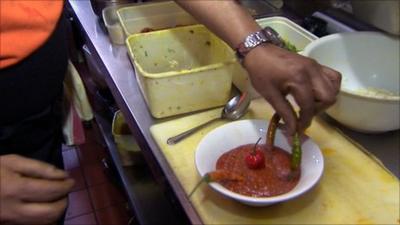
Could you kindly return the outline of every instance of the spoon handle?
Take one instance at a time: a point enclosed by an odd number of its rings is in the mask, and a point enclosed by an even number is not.
[[[195,132],[208,125],[218,120],[223,119],[219,117],[218,118],[212,119],[191,129],[177,135],[173,137],[171,137],[167,140],[167,144],[172,145],[173,145],[179,142],[189,136]]]

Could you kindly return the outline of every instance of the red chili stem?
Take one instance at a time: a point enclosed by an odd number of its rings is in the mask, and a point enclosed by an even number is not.
[[[196,185],[192,191],[190,192],[189,197],[190,198],[193,194],[199,187],[201,184],[205,182],[206,183],[222,181],[229,181],[240,182],[244,180],[244,179],[241,175],[230,172],[232,171],[222,170],[214,170],[216,171],[211,171],[205,174],[201,179]]]
[[[257,141],[255,145],[254,146],[252,154],[255,155],[256,153],[256,148],[258,144],[261,140],[263,138],[260,137]]]

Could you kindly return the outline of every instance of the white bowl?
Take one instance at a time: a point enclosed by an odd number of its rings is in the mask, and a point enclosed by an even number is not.
[[[239,146],[256,142],[260,137],[264,137],[262,142],[265,143],[265,139],[268,122],[263,120],[242,120],[240,121],[232,122],[217,128],[210,132],[202,139],[197,148],[195,156],[195,164],[200,176],[204,176],[208,172],[216,170],[216,163],[218,159],[222,154]],[[260,198],[245,196],[231,191],[219,184],[214,182],[209,184],[214,190],[225,196],[233,199],[245,204],[253,206],[265,206],[292,199],[306,192],[316,184],[320,178],[323,172],[324,162],[322,154],[319,148],[311,139],[307,139],[302,145],[303,151],[301,167],[301,176],[297,185],[290,192],[277,196]],[[276,134],[275,145],[291,153],[291,148],[283,134],[278,130]]]
[[[303,54],[315,59],[320,63],[330,67],[340,72],[343,75],[341,91],[335,104],[327,110],[327,114],[346,126],[353,129],[364,132],[381,132],[399,129],[400,127],[399,117],[400,113],[399,79],[400,45],[399,39],[386,36],[380,33],[372,32],[355,32],[330,35],[315,41],[306,47]]]

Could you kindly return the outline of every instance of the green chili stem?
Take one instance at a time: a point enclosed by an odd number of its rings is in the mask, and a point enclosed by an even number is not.
[[[196,185],[193,190],[192,190],[188,196],[190,198],[203,182],[209,183],[210,181],[211,183],[211,178],[207,172]]]

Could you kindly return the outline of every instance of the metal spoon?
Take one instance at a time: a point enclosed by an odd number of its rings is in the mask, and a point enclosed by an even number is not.
[[[167,142],[170,145],[176,144],[193,133],[206,126],[218,120],[222,119],[226,119],[232,121],[236,120],[242,117],[246,112],[250,104],[250,98],[247,92],[246,92],[241,95],[238,95],[229,100],[228,102],[223,109],[220,117],[212,119],[198,126],[184,132],[168,139]]]

